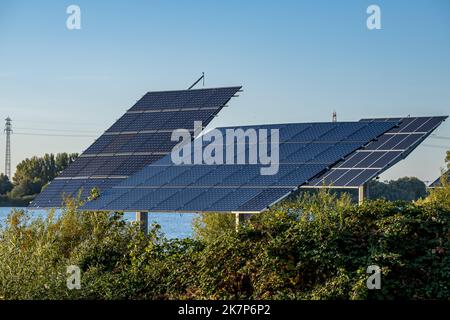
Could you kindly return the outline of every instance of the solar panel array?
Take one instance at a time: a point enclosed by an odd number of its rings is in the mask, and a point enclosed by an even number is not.
[[[97,187],[102,191],[110,188],[146,166],[164,157],[178,143],[171,140],[172,130],[185,128],[192,131],[194,127],[194,121],[201,121],[205,127],[217,114],[226,103],[239,91],[241,87],[218,88],[153,92],[148,92],[84,152],[58,177],[48,185],[30,205],[30,207],[60,207],[64,196],[73,195],[82,189],[82,197],[86,198],[92,188]]]
[[[396,163],[407,156],[413,150],[447,118],[445,117],[409,117],[406,118],[361,119],[361,122],[370,123],[388,122],[395,121],[399,124],[396,127],[389,130],[363,148],[355,151],[337,164],[330,170],[319,177],[311,181],[307,186],[315,186],[352,187],[358,187],[371,180]]]
[[[279,129],[280,140],[279,149],[279,172],[274,175],[261,175],[260,168],[268,166],[259,164],[205,164],[177,165],[173,164],[170,155],[148,166],[118,185],[107,191],[96,200],[87,203],[82,209],[89,210],[140,211],[171,212],[228,212],[232,211],[249,212],[258,212],[285,197],[299,186],[329,167],[347,155],[395,126],[397,122],[380,122],[305,123],[301,124],[269,125],[239,128],[244,130]],[[248,156],[250,147],[249,141],[245,141],[243,151]],[[218,128],[225,136],[230,128]]]

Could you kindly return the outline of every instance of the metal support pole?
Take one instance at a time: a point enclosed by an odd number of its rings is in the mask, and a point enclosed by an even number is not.
[[[6,136],[6,142],[5,163],[5,175],[10,179],[8,180],[12,181],[11,172],[11,143],[10,138],[12,131],[11,119],[8,116],[5,120],[6,122],[4,132],[5,130]]]
[[[202,72],[202,76],[187,89],[190,90],[202,80],[203,80],[203,87],[204,85],[205,76],[204,72]]]
[[[148,233],[148,212],[136,212],[136,220],[140,225],[140,227],[143,233],[147,235]]]
[[[369,189],[367,184],[364,184],[358,187],[358,204],[360,205],[369,198]]]
[[[243,224],[245,221],[250,219],[252,215],[253,214],[245,213],[236,212],[235,215],[236,230],[237,232],[239,230],[239,226]]]
[[[241,224],[241,217],[240,213],[235,213],[235,225],[236,233],[239,229],[239,225]]]

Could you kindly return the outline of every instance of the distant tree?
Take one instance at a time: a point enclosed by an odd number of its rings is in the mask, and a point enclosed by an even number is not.
[[[17,199],[23,197],[23,196],[32,195],[39,193],[42,187],[41,188],[41,183],[38,181],[34,181],[24,180],[19,183],[19,184],[14,186],[10,193],[10,196]]]
[[[76,153],[70,153],[72,154],[64,153],[58,153],[56,156],[55,160],[56,170],[56,175],[58,175],[66,168],[77,158],[78,154]]]
[[[11,195],[16,198],[26,195],[32,195],[41,192],[43,186],[44,186],[62,172],[68,165],[74,161],[78,154],[74,154],[60,153],[55,156],[52,154],[46,154],[42,157],[35,156],[24,160],[17,165],[15,174],[13,178],[14,186],[11,192]]]
[[[372,199],[376,199],[383,198],[390,201],[400,200],[409,201],[417,200],[426,196],[426,184],[417,178],[413,177],[404,177],[397,180],[393,180],[386,182],[380,182],[375,180],[369,183],[369,197]]]
[[[446,158],[445,160],[447,164],[447,168],[449,168],[450,170],[450,150],[448,150],[446,154]]]
[[[12,184],[7,176],[3,174],[0,174],[0,194],[6,194],[6,193],[11,191],[13,187],[13,184]]]

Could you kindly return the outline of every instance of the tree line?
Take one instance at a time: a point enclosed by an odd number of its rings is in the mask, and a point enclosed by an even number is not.
[[[60,153],[56,154],[46,154],[42,157],[34,156],[26,159],[22,161],[17,165],[15,173],[11,182],[10,178],[3,174],[0,174],[0,194],[3,200],[22,199],[26,199],[30,200],[40,193],[43,187],[57,176],[70,164],[77,158],[78,154],[76,153]]]

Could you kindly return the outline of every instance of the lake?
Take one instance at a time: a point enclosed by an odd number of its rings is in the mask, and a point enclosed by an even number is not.
[[[193,236],[192,222],[196,214],[188,214],[166,213],[149,213],[149,226],[153,221],[161,225],[161,231],[169,238],[185,238]],[[0,225],[4,224],[5,220],[7,216],[13,208],[9,207],[0,207]],[[43,217],[47,214],[47,210],[28,210],[33,217]],[[135,213],[125,213],[123,218],[127,221],[134,221],[135,217]]]

